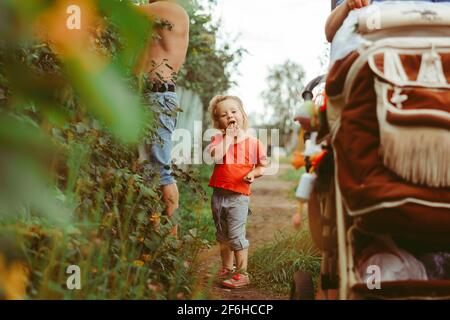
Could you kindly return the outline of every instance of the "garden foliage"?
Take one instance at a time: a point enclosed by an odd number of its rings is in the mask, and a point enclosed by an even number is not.
[[[171,223],[163,214],[157,174],[152,168],[138,161],[137,145],[154,137],[158,108],[149,102],[143,89],[145,78],[134,76],[131,69],[158,21],[150,21],[140,13],[135,4],[142,1],[97,0],[71,1],[80,3],[92,22],[73,39],[57,28],[62,18],[67,16],[65,9],[66,1],[11,0],[0,2],[0,271],[0,295],[7,298],[106,299],[187,299],[192,293],[191,267],[200,248],[208,243],[198,229],[181,227],[179,239],[170,236]],[[204,99],[218,88],[225,90],[231,85],[225,68],[239,59],[239,55],[214,48],[217,26],[213,24],[208,13],[197,14],[200,5],[190,1],[186,5],[189,10],[194,32],[185,69],[180,76],[179,83],[200,92]],[[191,200],[180,204],[184,219],[193,219],[205,200],[204,191],[199,183],[196,171],[189,169],[183,171],[175,167],[174,174],[182,184],[182,198]],[[81,290],[68,290],[66,284],[68,265],[78,265],[81,271]],[[211,85],[211,78],[215,78],[221,85]],[[209,62],[202,63],[197,52],[204,52],[199,56]],[[210,39],[206,45],[200,38]],[[188,226],[196,226],[190,220]]]

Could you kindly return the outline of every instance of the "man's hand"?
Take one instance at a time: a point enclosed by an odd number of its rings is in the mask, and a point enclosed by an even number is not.
[[[370,3],[370,1],[368,0],[347,0],[346,3],[348,7],[349,10],[359,9],[360,8],[368,6]]]
[[[244,181],[249,184],[253,183],[255,179],[255,175],[253,170],[251,171],[244,177]]]
[[[292,217],[292,223],[295,230],[299,230],[301,226],[302,222],[302,218],[300,213],[295,213]]]
[[[350,11],[364,7],[368,6],[371,2],[368,0],[345,0],[345,2],[342,2],[339,6],[334,9],[328,18],[326,22],[325,28],[325,32],[327,41],[331,42],[333,39],[337,31],[342,25],[342,24],[348,15]]]
[[[307,132],[317,131],[315,130],[318,128],[314,128],[311,124],[311,119],[309,118],[304,117],[300,116],[298,116],[294,118],[294,121],[298,121],[303,129]]]

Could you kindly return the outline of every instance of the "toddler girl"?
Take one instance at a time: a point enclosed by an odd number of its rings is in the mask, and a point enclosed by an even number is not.
[[[267,157],[262,143],[254,137],[247,135],[248,123],[247,117],[240,99],[234,96],[216,96],[211,101],[209,107],[211,117],[215,128],[223,132],[213,137],[208,149],[215,162],[215,167],[208,186],[214,187],[211,203],[212,211],[216,229],[216,237],[220,245],[222,268],[217,275],[223,280],[222,285],[231,288],[238,288],[250,284],[247,268],[249,242],[246,238],[246,232],[245,227],[249,210],[249,204],[250,186],[254,179],[262,176],[267,165]],[[237,270],[233,273],[233,258],[235,258]]]

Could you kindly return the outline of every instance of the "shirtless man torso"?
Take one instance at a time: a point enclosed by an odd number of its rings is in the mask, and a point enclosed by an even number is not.
[[[144,73],[148,75],[149,82],[147,86],[150,91],[148,98],[160,106],[160,121],[163,125],[156,130],[160,141],[155,141],[149,148],[151,166],[159,168],[161,190],[166,208],[165,213],[171,218],[174,225],[173,234],[177,234],[177,219],[174,213],[178,206],[179,196],[176,182],[171,173],[172,134],[176,126],[178,101],[175,91],[175,76],[179,71],[185,60],[189,42],[189,17],[184,8],[177,4],[175,0],[168,0],[154,1],[150,0],[148,5],[143,5],[139,8],[154,21],[159,20],[163,26],[155,25],[151,41],[136,66],[135,73],[139,75]],[[140,158],[147,158],[145,148],[140,148]]]
[[[139,62],[136,72],[141,73],[147,73],[154,81],[161,81],[157,74],[162,77],[165,82],[173,82],[173,74],[177,74],[185,60],[189,42],[189,17],[185,10],[174,1],[166,0],[164,1],[149,1],[150,5],[144,5],[140,7],[152,20],[157,19],[163,23],[167,21],[169,25],[153,29],[157,37],[153,37],[153,41],[151,41],[146,51]]]

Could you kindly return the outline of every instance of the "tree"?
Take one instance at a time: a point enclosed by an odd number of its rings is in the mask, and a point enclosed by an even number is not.
[[[229,88],[235,84],[232,80],[232,73],[236,72],[239,63],[246,50],[241,47],[232,46],[229,44],[236,41],[236,39],[229,39],[222,41],[219,46],[217,42],[218,34],[221,27],[220,22],[214,22],[211,12],[217,4],[217,0],[178,0],[179,4],[184,7],[188,14],[190,19],[189,45],[186,60],[178,75],[177,84],[184,88],[189,89],[197,93],[200,97],[205,111],[211,98],[216,94],[225,93]],[[148,2],[147,0],[132,0],[137,4],[144,4]]]
[[[201,97],[205,112],[211,98],[215,95],[226,92],[234,83],[231,79],[231,72],[235,72],[245,50],[240,47],[234,48],[228,43],[231,41],[222,41],[220,47],[217,43],[218,32],[220,29],[220,22],[214,22],[211,13],[212,7],[216,5],[216,0],[207,0],[206,5],[207,9],[197,1],[193,1],[185,7],[190,17],[190,41],[186,61],[179,75],[178,84],[185,88],[194,90]]]
[[[266,79],[267,85],[267,89],[261,93],[264,101],[267,117],[270,122],[270,126],[274,126],[280,130],[280,144],[286,146],[293,131],[294,125],[293,118],[302,100],[301,95],[304,88],[304,84],[305,72],[302,66],[288,59],[282,64],[270,67]]]

